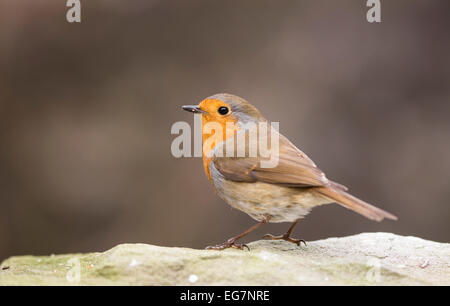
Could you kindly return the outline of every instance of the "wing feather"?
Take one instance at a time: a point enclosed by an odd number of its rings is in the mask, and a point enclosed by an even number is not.
[[[255,157],[221,157],[213,156],[212,160],[217,170],[228,180],[246,182],[254,182],[259,181],[268,183],[294,187],[312,187],[325,186],[330,183],[323,173],[308,156],[293,145],[287,138],[276,132],[279,136],[279,142],[278,163],[275,167],[271,168],[262,167],[260,162],[269,160],[271,156],[265,158],[258,155]],[[248,147],[253,144],[249,140],[246,144],[246,152],[248,152]],[[229,139],[224,143],[224,147],[231,141],[235,139]],[[236,155],[237,146],[234,152]]]

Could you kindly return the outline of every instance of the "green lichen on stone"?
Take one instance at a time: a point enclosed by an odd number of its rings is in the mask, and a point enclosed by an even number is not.
[[[282,241],[257,241],[249,244],[251,251],[242,251],[231,249],[223,251],[213,251],[163,247],[141,244],[122,244],[102,253],[76,254],[45,256],[22,256],[9,258],[0,265],[0,285],[450,285],[450,245],[428,241],[413,237],[405,237],[383,233],[372,233],[340,238],[333,238],[311,242],[301,247]]]

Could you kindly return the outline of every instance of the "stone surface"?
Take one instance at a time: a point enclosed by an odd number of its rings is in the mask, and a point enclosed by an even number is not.
[[[450,285],[450,244],[438,243],[412,237],[404,237],[386,233],[366,233],[342,238],[333,238],[311,242],[301,247],[282,241],[257,241],[249,244],[251,251],[243,251],[231,249],[223,251],[213,251],[163,247],[141,244],[125,244],[117,246],[103,253],[76,254],[41,257],[27,256],[13,257],[0,264],[0,285]]]

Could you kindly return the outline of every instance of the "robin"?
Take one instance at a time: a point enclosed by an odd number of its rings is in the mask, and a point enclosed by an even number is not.
[[[243,156],[223,154],[224,144],[234,143],[239,133],[245,132],[248,126],[268,122],[254,106],[245,100],[237,96],[229,94],[218,94],[205,99],[197,106],[190,105],[181,107],[185,110],[202,116],[202,128],[203,162],[204,170],[208,179],[222,199],[234,208],[238,209],[246,213],[258,222],[249,229],[219,245],[207,247],[207,249],[222,250],[230,247],[239,249],[243,249],[247,245],[238,243],[238,240],[266,223],[293,222],[284,235],[276,236],[268,234],[263,238],[275,240],[284,240],[299,245],[304,240],[291,238],[292,230],[299,221],[308,214],[313,207],[335,202],[372,220],[379,221],[386,219],[398,220],[395,216],[363,201],[349,194],[346,187],[328,179],[309,157],[295,146],[285,137],[272,129],[269,134],[262,133],[269,143],[275,134],[279,140],[276,154],[277,162],[274,167],[263,167],[262,162],[268,159],[260,154],[252,156]],[[206,127],[212,123],[220,128],[211,129]],[[238,146],[234,146],[235,154]]]

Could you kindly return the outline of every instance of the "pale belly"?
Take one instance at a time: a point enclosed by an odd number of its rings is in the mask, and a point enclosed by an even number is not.
[[[261,222],[266,216],[270,217],[269,222],[277,223],[284,222],[293,222],[307,215],[312,208],[319,205],[330,203],[330,200],[324,198],[316,195],[309,189],[305,188],[289,188],[261,182],[249,183],[227,181],[211,162],[210,168],[212,181],[217,191],[219,196],[231,206],[248,214],[254,219]]]

